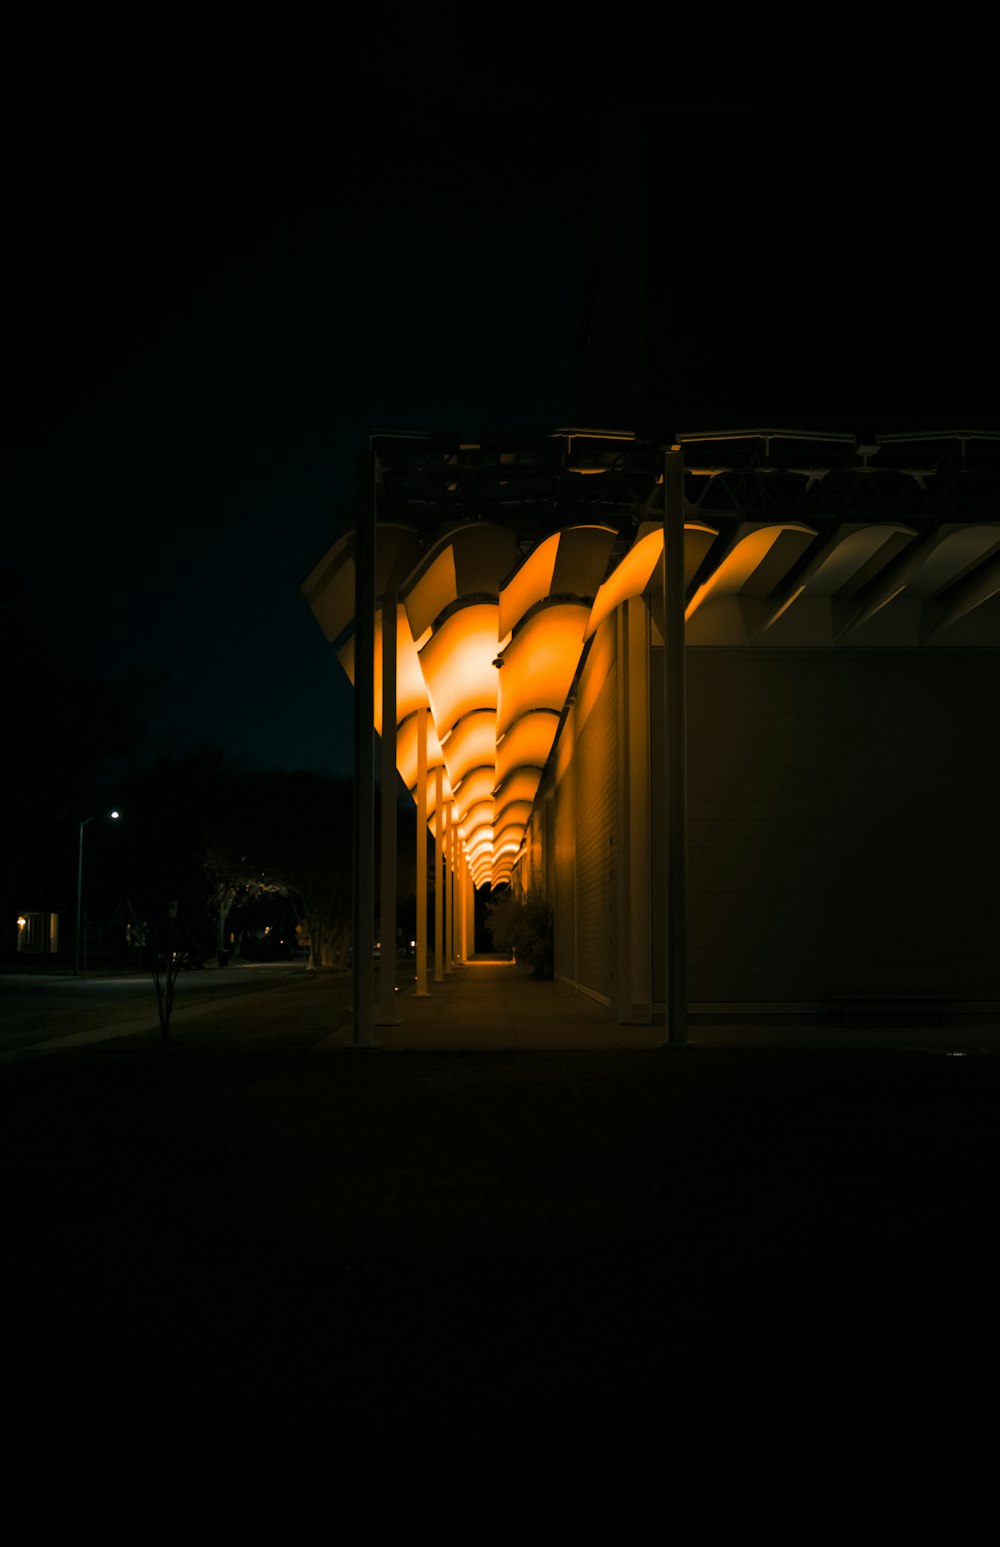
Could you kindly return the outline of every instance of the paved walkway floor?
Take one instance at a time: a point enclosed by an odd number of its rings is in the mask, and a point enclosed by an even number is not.
[[[506,1051],[652,1049],[664,1046],[664,1025],[624,1025],[617,1023],[609,1007],[561,982],[536,981],[527,967],[486,958],[456,967],[442,982],[429,981],[427,997],[416,997],[411,981],[399,984],[397,1025],[376,1024],[374,1031],[375,1044],[386,1051]],[[970,1054],[1000,1051],[1000,1023],[978,1015],[940,1024],[931,1015],[912,1022],[886,1016],[873,1025],[859,1017],[848,1025],[786,1015],[767,1021],[758,1016],[720,1018],[692,1017],[686,1038],[691,1047],[902,1049]],[[353,1046],[352,1024],[348,1021],[317,1045],[326,1051]]]
[[[427,997],[417,997],[411,983],[401,984],[398,999],[399,1024],[375,1026],[375,1040],[385,1050],[472,1051],[635,1048],[655,1046],[663,1035],[654,1028],[618,1026],[607,1007],[584,993],[577,993],[563,984],[537,981],[527,967],[486,959],[457,967],[440,982],[429,981]],[[321,1045],[332,1049],[352,1044],[352,1027],[348,1021]]]
[[[412,977],[400,975],[396,1023],[374,1026],[374,1046],[386,1052],[589,1052],[663,1049],[664,1025],[620,1025],[607,1005],[563,983],[537,981],[528,967],[486,956],[455,968],[440,983],[430,980],[426,997],[417,997]],[[202,1048],[311,1048],[330,1052],[354,1047],[349,973],[313,974],[295,971],[281,975],[265,994],[223,993],[176,1003],[171,1034]],[[780,1015],[691,1016],[686,1045],[695,1049],[945,1052],[958,1056],[1000,1052],[1000,1017],[954,1015],[941,1024],[935,1016],[858,1018],[841,1025],[835,1017]],[[17,1041],[0,1054],[0,1064],[110,1042],[158,1040],[156,1008],[152,995],[133,1020],[124,1016],[71,1031],[66,1017],[52,1019],[51,1034]]]

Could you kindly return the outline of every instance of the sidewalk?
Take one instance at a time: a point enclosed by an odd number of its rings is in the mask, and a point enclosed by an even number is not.
[[[395,1023],[373,1026],[373,1046],[384,1052],[449,1052],[453,1053],[654,1051],[665,1048],[664,1025],[619,1025],[609,1007],[561,982],[536,981],[528,967],[488,957],[455,967],[440,983],[429,979],[427,996],[416,997],[412,963],[399,963]],[[919,1052],[964,1056],[1000,1053],[1000,1020],[982,1015],[957,1017],[942,1026],[931,1015],[913,1021],[885,1016],[866,1022],[859,1017],[845,1027],[831,1017],[692,1016],[687,1029],[687,1046],[692,1049],[818,1052]],[[280,972],[296,990],[294,1006],[268,992],[266,1001],[249,1003],[243,992],[199,997],[193,1005],[181,997],[175,1005],[171,1026],[180,1034],[189,1024],[193,1045],[238,1051],[244,1047],[286,1049],[294,1039],[298,1046],[330,1052],[354,1048],[349,973]],[[65,1019],[53,1022],[52,1034],[0,1051],[0,1063],[133,1038],[141,1042],[157,1038],[157,1010],[153,996],[135,1015],[69,1030]],[[241,975],[247,986],[261,970],[257,964],[243,964],[243,971],[212,974],[232,987]]]
[[[399,1024],[374,1026],[375,1042],[386,1051],[479,1051],[600,1049],[653,1047],[658,1039],[655,1028],[618,1026],[606,1006],[559,983],[534,980],[528,967],[486,959],[457,967],[438,983],[429,978],[427,997],[417,998],[411,979],[400,983],[397,995]],[[352,1028],[349,1021],[318,1045],[326,1050],[352,1046]]]
[[[374,1042],[383,1051],[552,1051],[643,1050],[664,1047],[664,1025],[623,1025],[616,1022],[609,1007],[561,982],[539,982],[526,967],[485,958],[454,968],[441,983],[429,979],[427,997],[417,998],[409,977],[397,985],[398,1024],[374,1025]],[[786,1016],[771,1019],[743,1016],[729,1019],[693,1017],[688,1028],[688,1044],[694,1048],[737,1048],[925,1051],[961,1055],[1000,1052],[1000,1023],[967,1017],[954,1024],[937,1025],[930,1017],[910,1024],[884,1016],[879,1024],[866,1025],[860,1018],[848,1026]],[[349,1020],[316,1046],[325,1051],[354,1046]]]

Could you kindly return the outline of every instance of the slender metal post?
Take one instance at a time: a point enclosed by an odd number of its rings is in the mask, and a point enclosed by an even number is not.
[[[460,962],[465,963],[468,957],[467,948],[467,890],[468,880],[467,865],[464,850],[459,841],[458,846],[457,953]]]
[[[473,959],[476,954],[476,937],[475,930],[476,888],[474,879],[467,863],[466,915],[465,920],[467,951],[467,960]]]
[[[464,857],[458,837],[458,820],[454,822],[455,841],[455,962],[464,961],[463,931],[461,927],[461,912],[466,894],[463,863]]]
[[[444,857],[443,834],[443,766],[439,763],[435,770],[435,838],[434,845],[435,867],[435,961],[434,982],[443,982],[444,976],[443,885],[443,861]]]
[[[686,856],[687,837],[687,787],[684,532],[684,466],[682,450],[675,445],[664,452],[664,538],[663,573],[665,667],[664,690],[666,845],[664,872],[665,896],[665,1043],[671,1046],[684,1046],[687,1040]]]
[[[416,997],[428,997],[427,978],[427,727],[429,710],[422,708],[417,711],[417,749],[418,759],[417,784],[416,860]]]
[[[450,803],[444,814],[444,879],[445,891],[444,895],[445,915],[444,940],[444,965],[446,973],[453,970],[453,949],[452,850],[453,846],[452,819],[452,811]]]
[[[354,719],[353,954],[353,1046],[373,1046],[374,768],[374,659],[376,483],[377,477],[376,454],[370,449],[359,454],[359,496],[355,540],[355,674]]]
[[[457,823],[457,807],[453,805],[451,819],[451,855],[450,878],[450,894],[452,906],[452,920],[450,942],[452,970],[457,966],[459,954],[458,918],[459,896],[459,857]]]
[[[75,975],[80,975],[81,949],[82,884],[84,828],[91,819],[80,820],[79,827],[78,866],[76,903],[75,952],[75,962],[74,969]]]
[[[396,803],[396,687],[397,605],[395,588],[390,585],[383,596],[381,640],[382,656],[382,717],[380,774],[381,798],[380,931],[379,1004],[376,1025],[399,1024],[395,1003],[396,987],[397,822]]]

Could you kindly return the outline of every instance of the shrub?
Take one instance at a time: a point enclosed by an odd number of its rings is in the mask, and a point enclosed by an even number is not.
[[[512,951],[517,961],[530,965],[536,978],[552,980],[554,967],[553,917],[551,908],[544,898],[530,896],[523,899],[508,891],[488,906],[488,926],[496,949]]]

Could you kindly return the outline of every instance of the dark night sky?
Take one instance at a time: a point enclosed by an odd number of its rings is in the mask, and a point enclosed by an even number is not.
[[[782,169],[725,167],[745,125],[770,110],[773,152],[778,59],[749,79],[739,38],[701,91],[672,96],[635,65],[616,71],[600,38],[558,47],[533,35],[468,48],[457,29],[341,39],[336,47],[308,33],[191,35],[152,8],[139,21],[83,22],[57,35],[23,34],[8,53],[3,84],[5,144],[13,148],[3,289],[5,400],[2,445],[6,551],[37,621],[57,652],[101,669],[159,668],[186,696],[175,717],[263,765],[348,768],[348,690],[297,588],[334,536],[338,510],[352,497],[355,453],[369,428],[549,428],[569,418],[570,352],[599,146],[609,121],[637,88],[671,110],[676,134],[663,166],[680,166],[687,244],[673,260],[675,285],[698,290],[707,191],[716,205],[737,180],[742,226],[730,239],[747,255],[777,239],[748,190],[769,188]],[[840,142],[829,167],[842,213],[859,183],[870,216],[874,189],[907,159],[909,113],[922,111],[922,138],[942,152],[930,184],[904,164],[907,209],[893,216],[893,242],[902,248],[933,228],[936,273],[959,274],[940,222],[954,217],[951,146],[974,147],[976,166],[992,164],[994,121],[974,90],[938,90],[930,116],[906,66],[889,48],[855,61],[848,91],[800,76],[783,112],[833,114],[847,135],[814,130],[814,143]],[[797,215],[819,195],[802,184],[801,170],[781,191],[782,247],[794,240]],[[965,275],[991,268],[975,241],[979,217],[964,215]],[[936,310],[920,324],[942,345]],[[810,217],[810,238],[821,239],[825,218]]]

